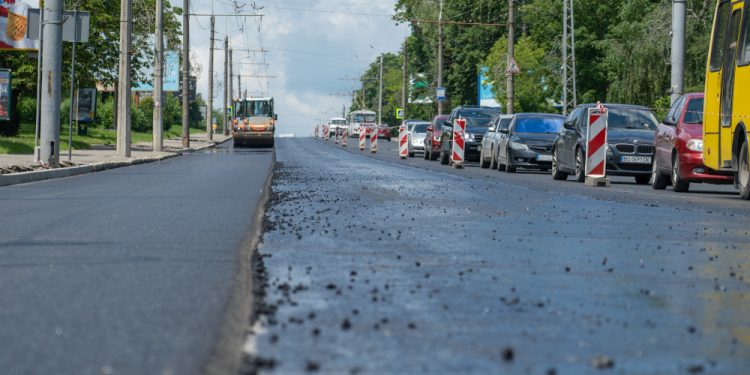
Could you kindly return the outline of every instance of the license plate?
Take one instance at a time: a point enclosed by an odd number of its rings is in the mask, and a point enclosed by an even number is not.
[[[621,158],[621,162],[623,163],[644,164],[651,164],[652,162],[652,158],[648,156],[622,156]]]
[[[537,155],[536,159],[539,161],[551,162],[553,159],[552,155]]]

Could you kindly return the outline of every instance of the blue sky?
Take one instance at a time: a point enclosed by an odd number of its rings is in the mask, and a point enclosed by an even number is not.
[[[266,72],[263,66],[253,65],[263,61],[261,54],[234,52],[235,74],[239,68],[243,75],[271,75],[277,77],[268,80],[268,88],[264,79],[243,78],[243,90],[247,87],[249,95],[267,94],[275,97],[280,133],[294,133],[298,136],[309,135],[317,120],[341,115],[342,106],[351,104],[350,94],[356,83],[341,78],[359,76],[370,62],[378,56],[379,52],[397,52],[408,30],[406,25],[396,25],[389,16],[393,13],[394,0],[256,0],[256,5],[264,8],[258,12],[265,15],[261,21],[262,35],[258,33],[257,19],[217,18],[217,38],[222,40],[227,33],[234,49],[258,49],[261,44],[268,52],[265,58],[269,65]],[[197,89],[206,97],[208,82],[209,37],[207,17],[192,17],[191,22],[191,45],[195,59],[202,69]],[[223,85],[224,52],[218,52],[214,61],[216,86]],[[215,0],[213,4],[215,13],[235,13],[230,0]],[[212,1],[193,1],[191,13],[211,13]],[[221,87],[215,87],[214,107],[222,106]],[[172,0],[173,4],[181,6],[182,1]],[[253,12],[248,5],[245,12]]]

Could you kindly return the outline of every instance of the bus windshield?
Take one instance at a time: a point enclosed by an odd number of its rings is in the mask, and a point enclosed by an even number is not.
[[[375,122],[376,117],[375,114],[353,114],[352,116],[354,124],[355,123],[371,123]]]

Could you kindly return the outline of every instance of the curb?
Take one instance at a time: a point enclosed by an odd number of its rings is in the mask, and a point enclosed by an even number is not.
[[[184,154],[208,149],[227,142],[230,138],[221,142],[216,142],[194,149],[185,149],[179,150],[174,153],[158,157],[133,159],[133,160],[121,162],[103,162],[73,167],[36,171],[7,174],[0,175],[0,187],[48,180],[60,178],[70,177],[124,167],[161,161],[180,156]]]

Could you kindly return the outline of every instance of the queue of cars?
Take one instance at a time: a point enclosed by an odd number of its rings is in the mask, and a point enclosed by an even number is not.
[[[587,121],[588,110],[597,104],[578,105],[566,118],[558,114],[536,113],[522,113],[504,116],[497,108],[460,106],[446,116],[436,116],[431,122],[411,121],[408,128],[410,158],[421,152],[425,160],[438,160],[445,165],[450,164],[454,120],[461,118],[466,120],[465,160],[478,162],[480,167],[513,173],[519,170],[536,170],[551,173],[554,180],[565,180],[570,177],[579,182],[585,181]],[[641,106],[621,104],[603,104],[608,113],[608,123],[606,169],[607,175],[633,177],[637,184],[651,184],[654,189],[664,189],[671,184],[673,191],[686,192],[691,183],[731,184],[735,181],[732,173],[716,172],[706,167],[703,162],[703,93],[685,94],[675,102],[665,119],[660,124],[650,109]]]

